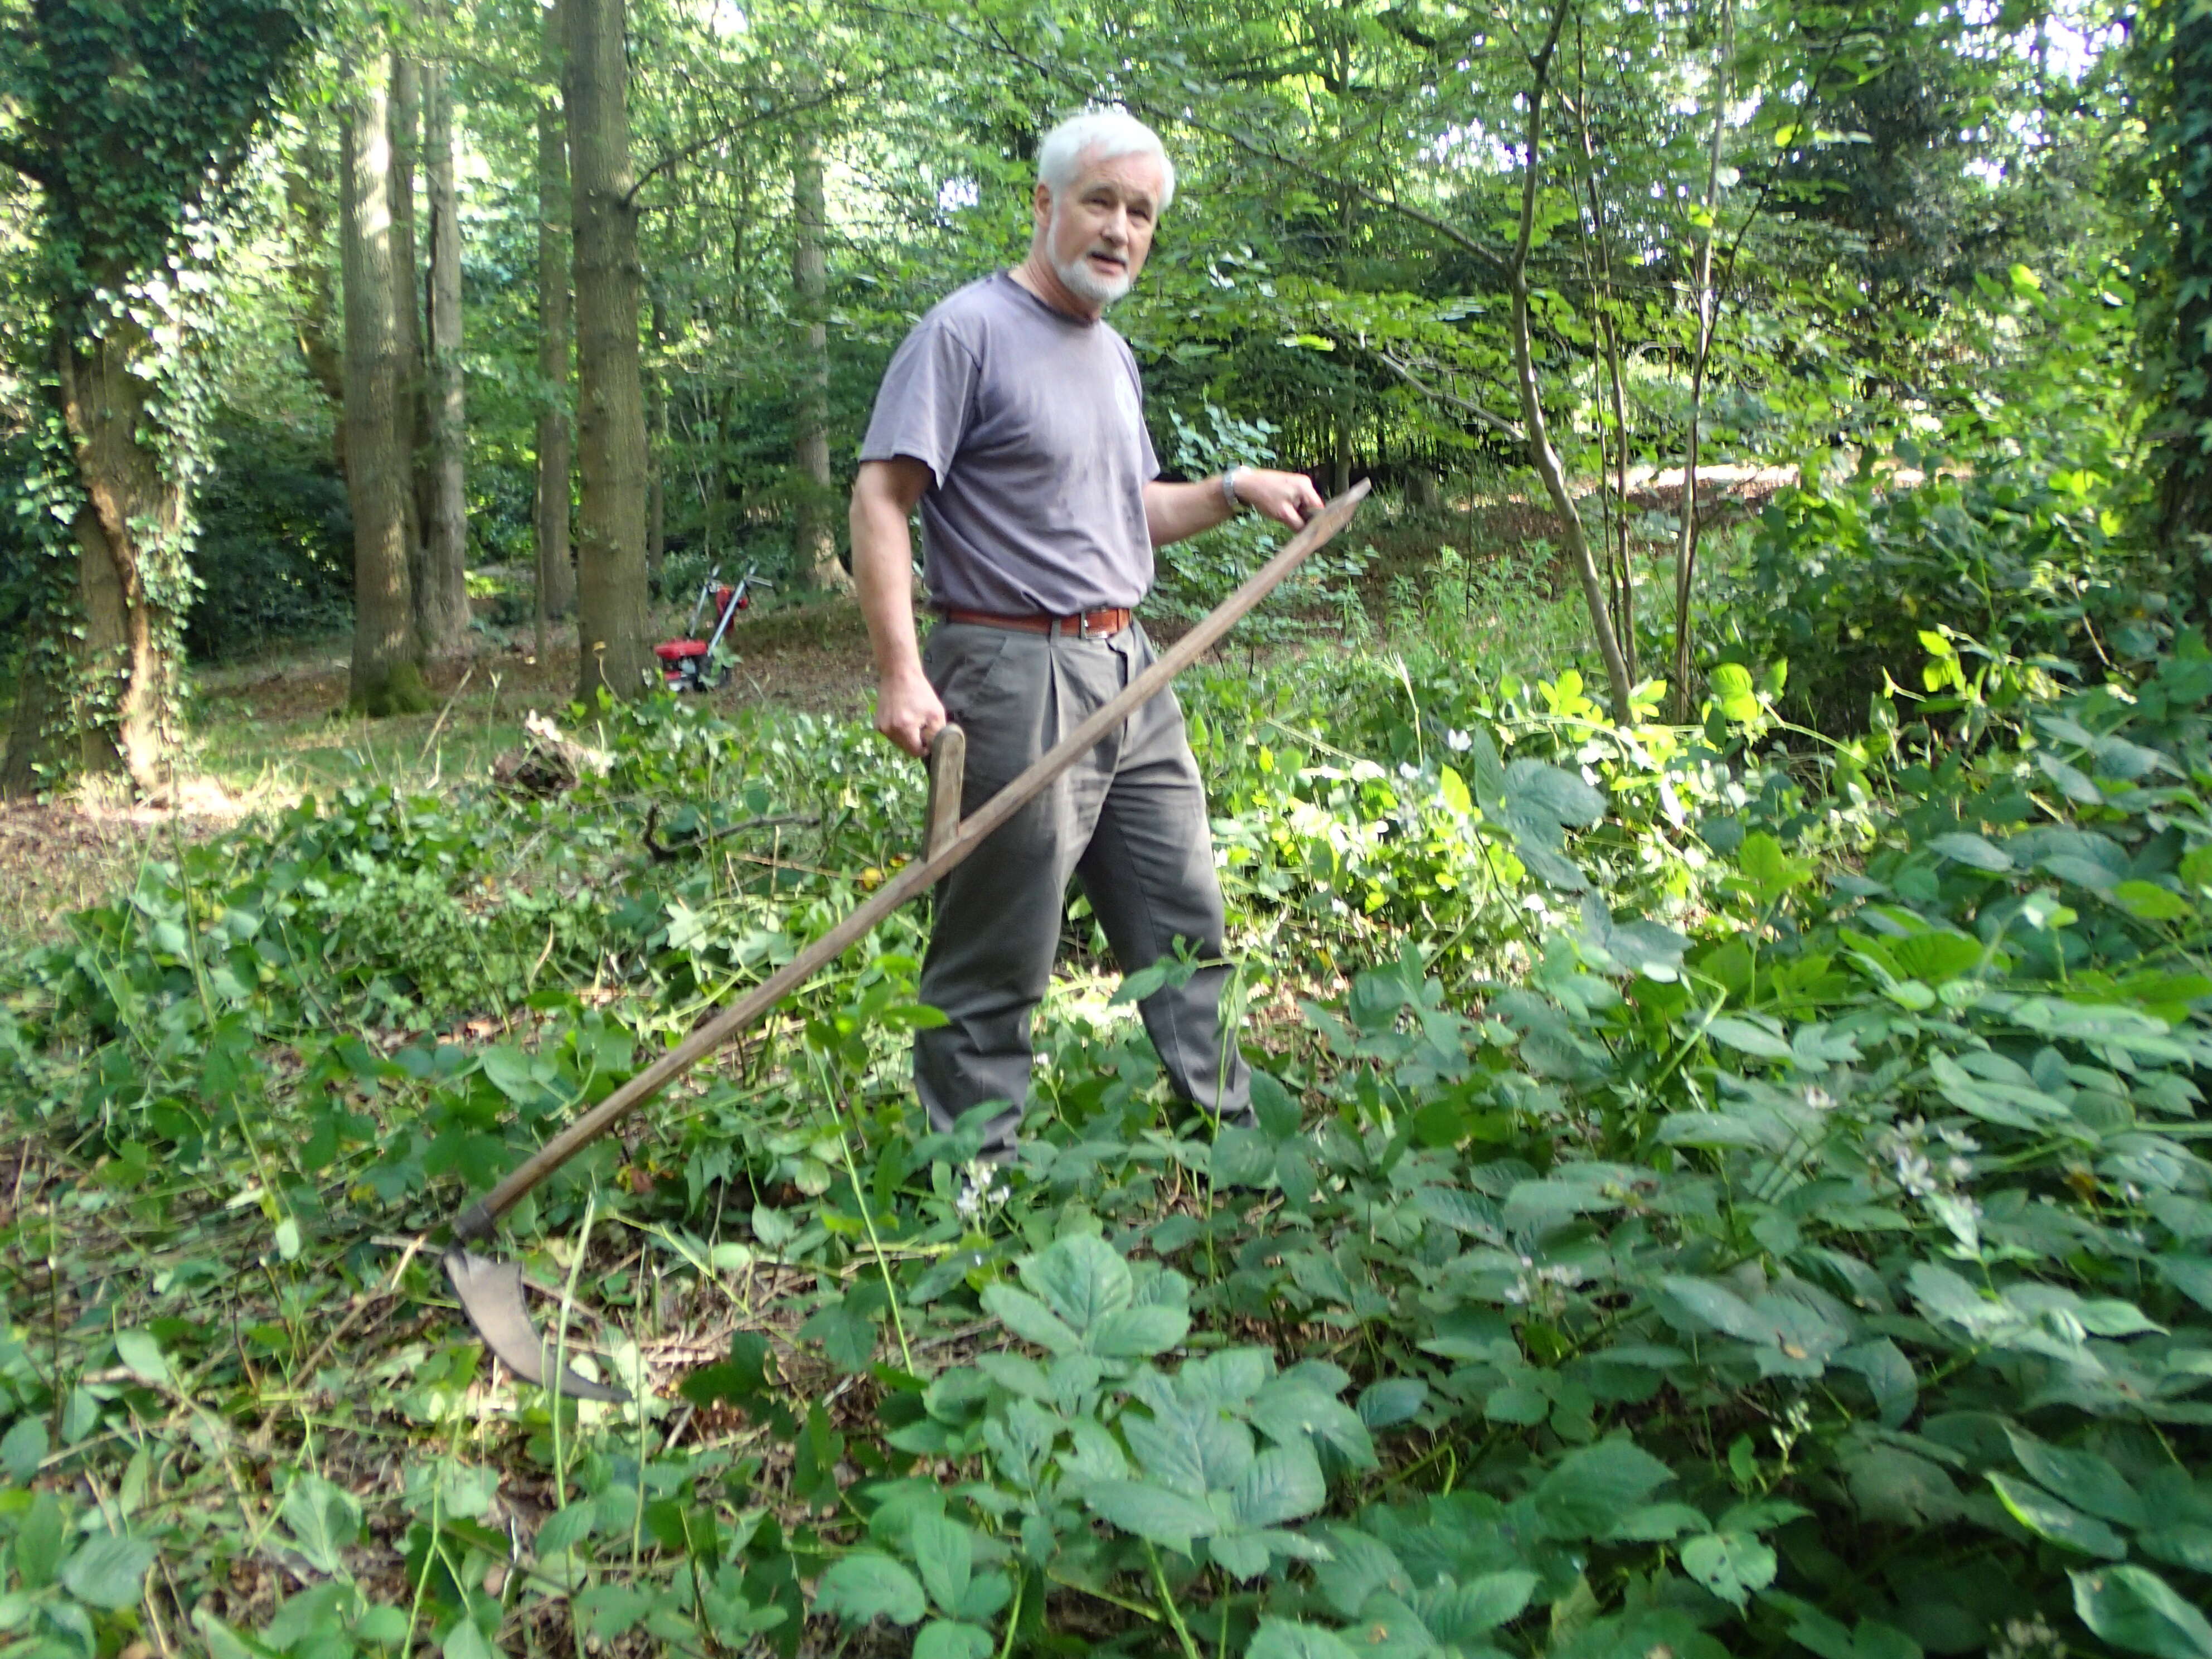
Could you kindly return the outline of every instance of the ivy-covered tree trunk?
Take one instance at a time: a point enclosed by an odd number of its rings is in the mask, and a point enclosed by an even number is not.
[[[183,612],[191,592],[184,554],[186,503],[183,489],[146,440],[157,391],[144,374],[152,345],[141,325],[110,311],[96,319],[97,333],[58,340],[56,358],[56,397],[75,454],[85,501],[76,518],[82,612],[82,663],[94,718],[82,720],[84,767],[90,771],[123,771],[143,794],[161,793],[172,742],[170,722]]]
[[[52,764],[66,727],[66,704],[53,671],[61,642],[48,633],[26,641],[16,671],[15,699],[10,717],[4,759],[0,759],[0,799],[25,799],[36,796],[46,784],[46,769]]]
[[[390,210],[392,154],[388,106],[389,61],[364,64],[346,121],[342,235],[346,345],[345,422],[348,485],[354,521],[356,617],[349,705],[374,716],[420,710],[431,701],[422,678],[413,604],[409,538],[410,457],[402,439],[401,406],[407,377],[395,243],[399,233]]]
[[[441,64],[423,69],[427,193],[429,222],[428,459],[430,485],[422,586],[416,596],[418,625],[425,653],[438,657],[469,649],[471,614],[466,588],[467,528],[460,240],[453,104],[448,70]]]
[[[33,258],[17,267],[14,295],[33,307],[59,425],[26,507],[41,526],[28,538],[38,556],[35,609],[2,788],[14,794],[52,781],[43,766],[70,760],[125,774],[148,794],[167,787],[172,732],[168,712],[180,678],[181,617],[189,592],[190,479],[197,474],[202,394],[192,353],[201,325],[190,284],[145,280],[179,259],[178,233],[192,210],[229,177],[303,38],[297,14],[268,0],[45,0],[11,13],[6,27],[6,121],[0,125],[0,160],[39,187]],[[44,532],[59,518],[70,522],[67,540]]]
[[[2178,554],[2194,557],[2199,613],[2212,616],[2212,11],[2202,3],[2172,5],[2177,15],[2171,51],[2172,108],[2168,125],[2167,205],[2172,225],[2171,286],[2176,296],[2172,453],[2162,481],[2161,526],[2166,544]]]
[[[627,114],[623,0],[568,0],[568,53],[565,103],[572,176],[578,381],[578,459],[581,489],[577,536],[579,696],[590,701],[602,686],[627,700],[656,683],[648,635],[645,558],[647,455],[639,332],[641,271],[637,252],[637,210]]]
[[[827,340],[826,214],[823,163],[817,137],[804,128],[793,139],[793,311],[799,336],[793,422],[796,499],[793,572],[805,585],[823,591],[850,586],[837,557],[829,436],[830,368]],[[812,94],[811,85],[801,83],[801,97]]]

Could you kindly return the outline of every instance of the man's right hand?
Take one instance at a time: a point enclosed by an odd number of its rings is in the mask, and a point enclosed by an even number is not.
[[[879,683],[875,716],[876,728],[907,752],[919,758],[925,756],[936,732],[948,723],[944,705],[926,678],[916,673],[886,678]]]

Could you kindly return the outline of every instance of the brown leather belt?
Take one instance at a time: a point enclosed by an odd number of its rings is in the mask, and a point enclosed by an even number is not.
[[[1062,633],[1073,633],[1084,637],[1109,635],[1129,627],[1133,613],[1127,608],[1108,608],[1066,617],[1035,614],[1004,615],[949,608],[943,613],[946,621],[956,623],[988,626],[1050,635],[1056,629]]]

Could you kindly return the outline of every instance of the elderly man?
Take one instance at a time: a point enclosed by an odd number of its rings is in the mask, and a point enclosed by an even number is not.
[[[866,434],[851,507],[853,567],[878,668],[877,728],[917,757],[949,719],[969,738],[963,813],[970,813],[1146,669],[1154,653],[1131,612],[1152,584],[1154,549],[1211,528],[1247,506],[1294,528],[1322,503],[1304,475],[1241,467],[1198,483],[1159,482],[1133,352],[1101,316],[1138,277],[1176,185],[1173,168],[1152,131],[1120,111],[1066,120],[1041,146],[1029,257],[949,296],[925,316],[892,358]],[[1143,1000],[1144,1020],[1178,1095],[1232,1120],[1249,1115],[1248,1077],[1233,1036],[1219,1030],[1224,920],[1201,786],[1175,699],[1163,693],[1064,775],[942,883],[919,992],[949,1023],[917,1035],[916,1087],[933,1126],[945,1129],[973,1106],[1004,1101],[987,1150],[1009,1152],[1030,1077],[1030,1014],[1047,988],[1070,875],[1078,875],[1124,971],[1139,971],[1186,943],[1212,965]],[[912,609],[908,515],[921,507],[928,599],[939,620],[920,651]]]

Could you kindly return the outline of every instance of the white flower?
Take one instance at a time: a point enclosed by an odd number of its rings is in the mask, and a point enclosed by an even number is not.
[[[969,1163],[963,1171],[963,1188],[953,1201],[957,1213],[964,1220],[973,1221],[988,1211],[1005,1203],[1011,1195],[1011,1188],[998,1180],[998,1167],[982,1159]]]

